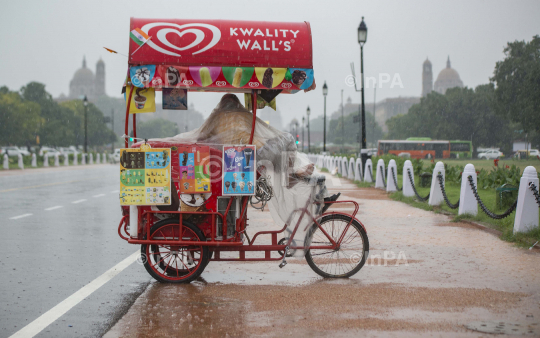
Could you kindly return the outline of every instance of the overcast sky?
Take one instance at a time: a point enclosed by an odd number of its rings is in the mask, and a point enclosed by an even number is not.
[[[356,31],[363,15],[368,28],[368,39],[364,49],[364,63],[366,76],[378,77],[382,72],[401,80],[403,88],[397,85],[391,88],[389,82],[377,89],[377,101],[391,97],[421,95],[421,65],[428,56],[433,65],[434,79],[445,66],[449,54],[453,68],[458,71],[465,86],[472,87],[488,82],[496,61],[503,59],[503,49],[508,41],[531,39],[533,35],[540,34],[540,1],[360,1],[356,0],[306,1],[235,1],[231,0],[201,1],[81,1],[3,0],[0,15],[0,84],[16,90],[30,81],[42,82],[55,97],[61,93],[68,94],[70,81],[85,55],[90,68],[95,72],[95,63],[102,57],[106,65],[106,91],[109,96],[119,96],[127,68],[127,57],[107,53],[102,47],[109,47],[127,55],[130,17],[214,19],[281,21],[310,21],[312,30],[314,51],[314,70],[318,89],[314,92],[278,96],[277,101],[285,124],[294,117],[301,118],[309,104],[313,117],[323,113],[322,84],[326,81],[329,88],[327,112],[335,111],[339,105],[343,88],[345,100],[349,96],[358,103],[360,95],[345,83],[350,71],[350,62],[354,62],[358,72],[360,55]],[[189,101],[207,117],[218,101],[220,94],[189,93]],[[366,101],[373,102],[374,88],[367,88]]]

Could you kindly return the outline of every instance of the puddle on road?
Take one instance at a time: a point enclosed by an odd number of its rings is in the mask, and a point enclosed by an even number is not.
[[[104,337],[170,337],[174,336],[191,337],[237,337],[290,335],[301,336],[321,334],[321,331],[345,333],[352,329],[356,337],[359,330],[396,331],[462,331],[459,325],[445,319],[451,316],[458,316],[464,309],[483,308],[493,311],[505,311],[516,306],[523,294],[482,289],[452,288],[400,287],[389,284],[376,284],[366,285],[354,279],[340,281],[319,279],[315,282],[298,286],[282,285],[248,285],[207,283],[201,278],[194,283],[183,285],[152,283],[125,316]],[[405,308],[436,312],[440,315],[420,320],[412,318],[395,317],[391,314]]]

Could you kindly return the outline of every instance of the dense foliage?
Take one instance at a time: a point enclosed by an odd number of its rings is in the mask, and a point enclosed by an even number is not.
[[[358,112],[356,111],[344,116],[344,118],[333,119],[329,121],[328,142],[336,144],[340,144],[344,141],[345,144],[358,143],[357,136],[360,131],[360,125],[358,122],[354,123],[354,117],[358,116]],[[375,121],[375,119],[370,112],[366,112],[366,142],[372,144],[377,144],[375,143],[384,136],[381,128]]]
[[[166,120],[159,118],[155,118],[143,123],[139,123],[137,126],[137,137],[142,138],[160,138],[171,137],[179,134],[178,127],[176,123],[172,123]]]

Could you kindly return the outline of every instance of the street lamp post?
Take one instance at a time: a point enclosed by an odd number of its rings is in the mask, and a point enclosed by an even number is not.
[[[361,134],[361,155],[362,167],[365,167],[365,163],[367,160],[367,153],[362,153],[362,149],[366,149],[366,137],[365,114],[364,87],[364,80],[363,57],[363,46],[367,40],[367,27],[364,21],[364,17],[362,17],[362,20],[358,28],[358,43],[360,44],[361,72]]]
[[[85,132],[84,141],[84,152],[87,153],[88,140],[87,135],[87,110],[88,102],[86,94],[83,99],[84,113],[84,134]]]
[[[341,120],[342,128],[342,135],[341,140],[342,138],[342,151],[340,152],[344,153],[344,141],[345,137],[344,130],[344,115],[343,98],[343,88],[341,91],[341,103],[342,121]]]
[[[309,121],[310,109],[308,105],[306,113],[307,117],[307,121],[308,137],[308,153],[310,153],[310,125]]]
[[[326,153],[326,97],[328,93],[328,88],[326,83],[325,81],[323,87],[324,105],[324,113],[323,124],[324,122],[323,131],[323,152]]]
[[[304,137],[305,121],[305,117],[302,117],[302,151],[303,153],[305,148]]]

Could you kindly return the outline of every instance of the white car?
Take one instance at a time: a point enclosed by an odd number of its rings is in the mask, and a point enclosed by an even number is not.
[[[62,154],[56,149],[45,146],[41,147],[41,148],[39,152],[39,155],[42,156],[46,153],[50,154],[49,155],[49,156],[53,156],[56,154],[60,154],[58,155]]]
[[[498,150],[496,149],[490,149],[480,153],[479,152],[477,157],[480,159],[496,159],[504,156],[504,154]]]
[[[535,157],[540,156],[540,151],[537,149],[531,149],[529,153],[529,156],[531,156]]]
[[[111,158],[112,163],[119,163],[120,161],[120,148],[116,148],[113,155],[112,156],[112,160]]]
[[[7,146],[9,147],[4,147],[3,152],[3,153],[8,155],[9,156],[18,156],[19,154],[23,155],[22,154],[19,148],[14,146]]]
[[[28,148],[24,147],[19,147],[19,149],[20,153],[24,156],[30,156],[31,154],[31,152],[26,149]]]

